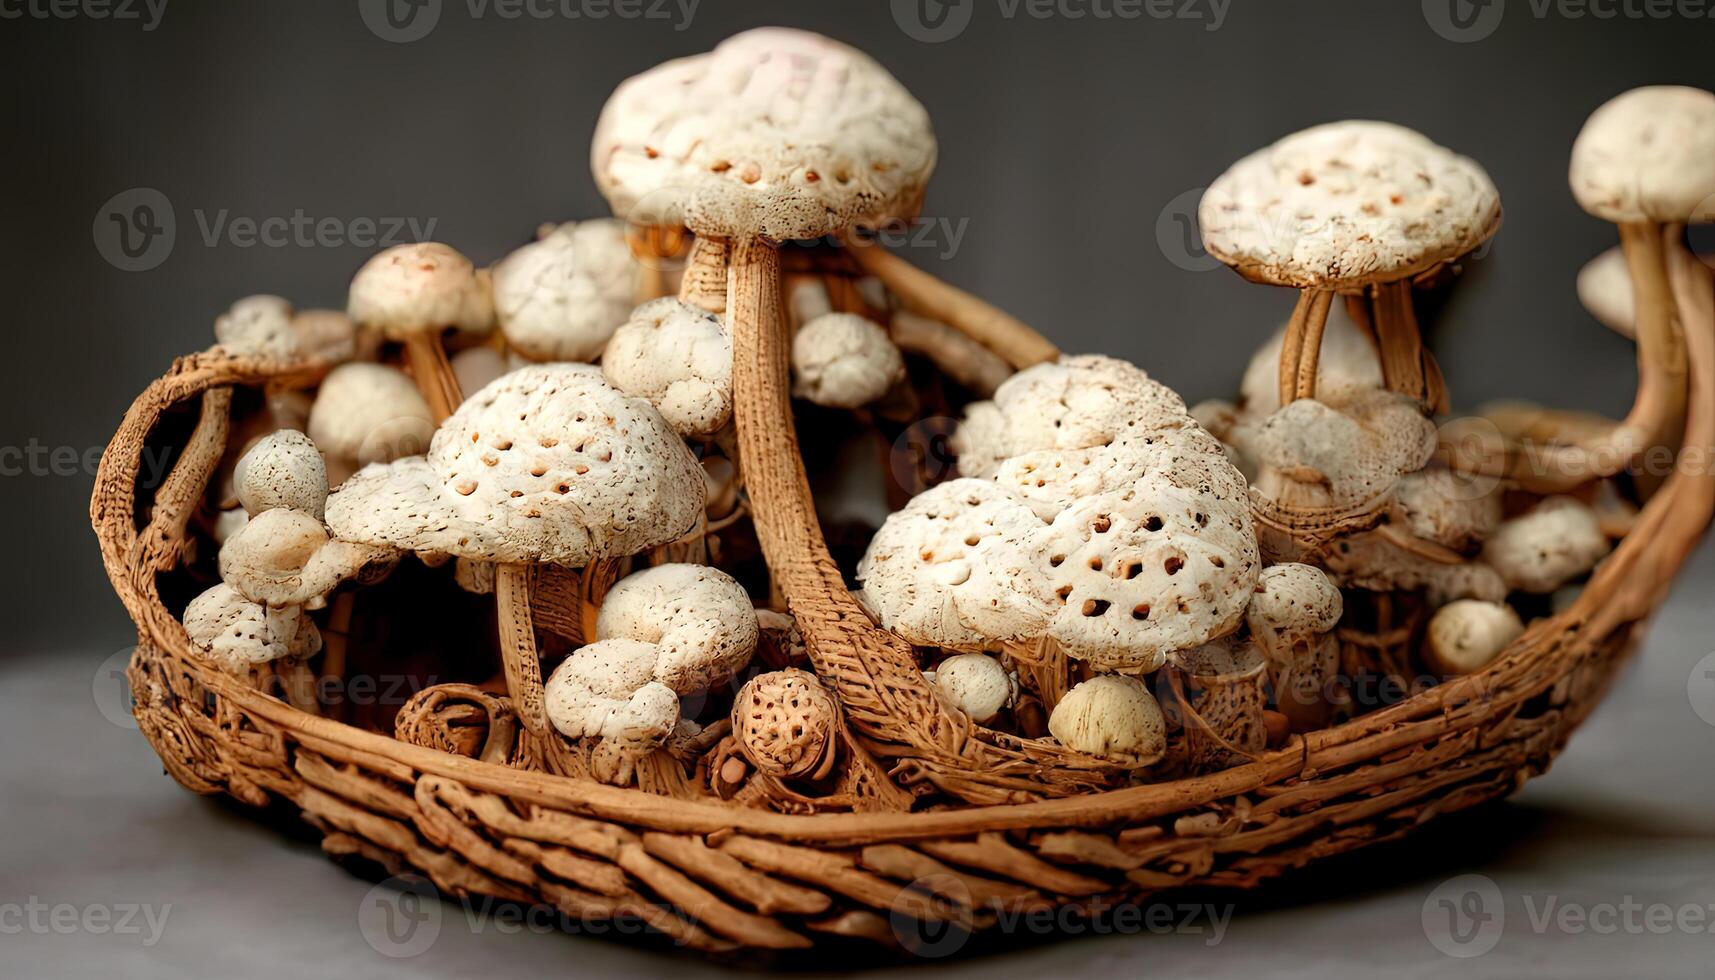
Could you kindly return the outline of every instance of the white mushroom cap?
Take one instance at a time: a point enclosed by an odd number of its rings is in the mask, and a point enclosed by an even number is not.
[[[291,328],[293,309],[288,301],[279,296],[260,294],[242,298],[233,303],[227,312],[216,318],[214,330],[218,343],[234,352],[248,355],[287,358],[298,353],[298,341]]]
[[[978,652],[954,655],[942,661],[933,672],[933,682],[950,701],[978,724],[987,724],[1014,701],[1018,690],[1016,681],[995,658]]]
[[[1558,496],[1547,498],[1526,514],[1503,522],[1485,544],[1483,559],[1497,570],[1510,588],[1543,595],[1550,593],[1593,568],[1610,550],[1609,541],[1601,530],[1599,516],[1594,509],[1572,497]]]
[[[449,360],[461,392],[475,393],[511,371],[506,354],[492,347],[484,345],[467,348],[453,355]]]
[[[509,346],[538,361],[594,361],[633,307],[638,266],[626,240],[625,224],[613,218],[560,224],[545,235],[511,253],[492,268],[494,310]]]
[[[1590,116],[1574,143],[1569,176],[1572,190],[1580,205],[1593,214],[1611,222],[1715,222],[1715,98],[1715,94],[1695,88],[1674,86],[1649,86],[1628,91],[1607,102]]]
[[[1467,482],[1447,468],[1437,467],[1417,471],[1401,478],[1394,490],[1395,507],[1407,530],[1417,537],[1438,543],[1457,551],[1467,551],[1484,541],[1499,524],[1503,515],[1503,500],[1498,483],[1487,481]]]
[[[1071,689],[1051,713],[1048,724],[1050,734],[1067,748],[1134,767],[1146,766],[1158,760],[1166,749],[1166,725],[1161,709],[1142,681],[1132,677],[1113,675],[1101,675],[1081,683]]]
[[[226,540],[220,549],[219,566],[222,579],[250,600],[274,606],[305,605],[314,608],[324,604],[325,596],[343,581],[362,575],[380,563],[391,563],[396,557],[392,549],[365,544],[331,540],[321,521],[304,512],[278,507],[256,514]]]
[[[583,646],[554,670],[544,685],[545,710],[553,727],[568,738],[596,737],[621,739],[640,747],[661,744],[672,731],[680,716],[679,695],[654,679],[656,646],[635,639],[605,639]]]
[[[886,70],[866,55],[838,42],[802,31],[766,27],[730,37],[711,52],[668,62],[622,83],[608,100],[598,121],[592,147],[592,171],[615,213],[659,224],[685,224],[698,234],[726,237],[762,236],[775,240],[817,238],[857,225],[878,225],[915,216],[937,153],[926,111]]]
[[[311,657],[322,648],[321,636],[311,617],[292,611],[284,615],[274,614],[264,605],[247,599],[229,584],[221,582],[190,601],[182,618],[185,629],[196,651],[223,670],[240,673],[250,666],[288,657]]]
[[[1338,393],[1355,388],[1379,389],[1385,385],[1376,345],[1351,319],[1343,302],[1335,302],[1331,306],[1320,349],[1317,377],[1317,397],[1324,399],[1336,398]],[[1265,417],[1279,409],[1279,361],[1285,335],[1284,326],[1252,356],[1241,384],[1241,400],[1244,413],[1254,417]]]
[[[1504,603],[1465,599],[1450,603],[1437,610],[1428,625],[1424,652],[1429,664],[1440,673],[1447,675],[1468,674],[1486,666],[1523,632],[1524,626],[1516,612]]]
[[[395,367],[369,363],[350,363],[334,368],[322,382],[310,411],[306,430],[313,443],[330,457],[359,463],[384,462],[425,451],[435,427],[430,409],[411,378]]]
[[[1044,526],[1025,502],[987,480],[957,479],[926,490],[885,521],[857,567],[857,578],[864,583],[863,599],[884,626],[916,644],[962,647],[1029,637],[1044,631],[1053,609],[1037,541]]]
[[[795,395],[818,405],[854,410],[879,399],[906,376],[904,359],[883,328],[858,314],[829,313],[804,324],[794,336],[790,353]]]
[[[1237,162],[1208,188],[1198,209],[1203,241],[1208,252],[1252,280],[1296,287],[1360,284],[1401,280],[1474,249],[1494,231],[1500,219],[1499,194],[1481,166],[1404,127],[1380,122],[1346,120],[1300,131]]]
[[[287,508],[303,512],[319,521],[323,518],[328,489],[327,471],[321,455],[312,441],[301,432],[285,428],[262,438],[240,458],[233,473],[236,494],[245,511],[252,516],[273,508]]]
[[[1247,617],[1254,631],[1259,627],[1277,632],[1327,633],[1335,627],[1343,613],[1343,601],[1339,591],[1321,569],[1306,564],[1284,563],[1263,568],[1247,610]]]
[[[402,340],[413,334],[436,334],[448,327],[465,332],[488,333],[493,327],[494,312],[490,290],[467,257],[440,242],[398,244],[379,253],[366,262],[353,279],[348,299],[348,313],[355,321],[379,330],[390,340]]]
[[[1178,395],[1129,362],[1100,355],[1077,355],[1038,365],[1015,374],[999,386],[992,401],[972,403],[951,441],[964,476],[994,476],[1003,460],[1036,450],[1090,448],[1109,444],[1127,434],[1190,424],[1185,404]]]
[[[1578,274],[1576,286],[1580,302],[1588,312],[1604,325],[1623,336],[1636,339],[1635,309],[1632,283],[1628,263],[1622,248],[1617,246],[1604,252],[1585,265]]]
[[[707,438],[730,421],[733,405],[731,336],[721,318],[668,296],[640,305],[613,335],[602,358],[602,373],[619,390],[649,400],[680,434],[688,438]]]
[[[653,677],[680,695],[699,693],[736,675],[750,660],[759,638],[756,613],[743,586],[726,573],[711,567],[689,564],[664,564],[633,573],[617,582],[602,601],[596,629],[600,639],[626,638],[655,644],[657,650]]]
[[[341,539],[499,562],[541,562],[581,567],[593,558],[627,556],[676,539],[692,527],[705,506],[702,471],[682,440],[647,402],[617,392],[590,365],[554,364],[529,366],[502,378],[469,398],[435,433],[427,457],[413,457],[359,471],[328,499],[328,521]]]

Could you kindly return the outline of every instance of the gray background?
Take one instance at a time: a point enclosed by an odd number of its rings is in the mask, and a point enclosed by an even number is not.
[[[1004,17],[1002,0],[969,0],[969,27],[945,44],[915,41],[881,3],[701,2],[686,30],[662,20],[473,17],[465,0],[446,0],[433,32],[411,43],[387,43],[366,27],[357,2],[170,2],[156,30],[128,20],[0,19],[0,256],[9,360],[0,396],[0,447],[65,447],[80,454],[103,444],[131,398],[178,353],[207,345],[214,315],[245,293],[276,291],[304,306],[337,305],[368,248],[205,243],[200,225],[216,216],[411,217],[483,262],[525,240],[538,222],[604,213],[587,173],[587,138],[604,97],[622,77],[750,26],[775,22],[815,28],[870,50],[928,104],[943,147],[926,213],[967,229],[955,250],[943,234],[906,255],[1021,315],[1069,349],[1098,349],[1135,360],[1193,400],[1230,391],[1249,352],[1287,313],[1292,297],[1198,267],[1198,256],[1161,244],[1156,231],[1232,160],[1281,134],[1325,120],[1373,116],[1413,126],[1485,163],[1503,193],[1507,224],[1445,309],[1434,340],[1462,408],[1505,394],[1620,413],[1631,397],[1631,350],[1579,310],[1571,286],[1579,264],[1614,242],[1613,229],[1579,211],[1564,184],[1566,153],[1585,115],[1608,96],[1647,82],[1715,85],[1715,20],[1541,17],[1514,0],[1490,37],[1463,45],[1439,36],[1414,0],[1236,1],[1213,32],[1206,1],[1193,4],[1201,20]],[[119,937],[0,934],[0,974],[300,975],[433,975],[492,970],[655,974],[660,962],[611,945],[445,929],[431,958],[392,962],[372,953],[353,924],[368,885],[325,868],[311,846],[280,846],[271,833],[170,785],[137,734],[102,720],[120,702],[100,664],[132,635],[101,574],[86,516],[90,474],[0,476],[0,505],[13,555],[0,571],[7,641],[1,649],[0,901],[173,903],[167,937],[148,951]],[[1248,907],[1213,951],[1192,936],[1093,940],[957,968],[961,972],[1464,976],[1706,976],[1712,936],[1536,935],[1525,921],[1524,900],[1714,902],[1707,757],[1715,732],[1687,705],[1687,676],[1710,645],[1711,552],[1706,549],[1643,659],[1561,766],[1522,797],[1412,845],[1300,879],[1290,896]],[[1473,962],[1442,957],[1426,942],[1418,917],[1431,888],[1461,870],[1489,874],[1505,893],[1510,923],[1497,951]],[[164,261],[145,272],[116,270],[96,247],[105,201],[134,187],[159,190],[175,210],[176,242]]]

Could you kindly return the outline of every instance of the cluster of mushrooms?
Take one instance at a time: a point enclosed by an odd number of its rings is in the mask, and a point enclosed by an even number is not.
[[[1642,378],[1634,410],[1620,423],[1513,403],[1438,426],[1449,392],[1415,320],[1413,292],[1436,288],[1499,227],[1500,197],[1479,165],[1397,125],[1345,121],[1294,134],[1240,161],[1210,187],[1200,211],[1206,249],[1251,280],[1300,290],[1290,322],[1254,356],[1237,399],[1190,406],[1134,364],[1101,355],[1063,356],[1007,315],[884,252],[860,233],[916,217],[937,152],[925,110],[878,63],[834,40],[764,28],[626,80],[601,113],[591,161],[616,217],[552,225],[486,269],[441,243],[403,244],[375,255],[355,274],[346,311],[297,311],[277,296],[246,297],[215,322],[218,346],[234,356],[323,365],[313,385],[273,383],[238,418],[203,523],[219,547],[219,582],[188,604],[184,627],[208,663],[264,685],[343,669],[342,631],[365,592],[411,560],[494,602],[494,675],[470,679],[506,696],[524,746],[500,761],[606,782],[791,811],[909,807],[939,784],[906,778],[883,716],[912,711],[962,728],[1005,760],[1048,758],[1134,782],[1227,766],[1362,709],[1348,682],[1378,675],[1412,686],[1484,668],[1537,616],[1550,614],[1625,532],[1645,483],[1625,470],[1653,445],[1673,446],[1687,393],[1675,282],[1690,274],[1683,225],[1715,218],[1715,95],[1679,87],[1634,90],[1597,111],[1573,149],[1572,188],[1589,211],[1618,223],[1623,251],[1596,261],[1578,283],[1594,313],[1638,342]],[[962,415],[951,437],[958,473],[917,493],[870,534],[860,562],[840,569],[825,546],[799,449],[793,399],[837,440],[831,416],[895,430],[938,407]],[[880,681],[849,676],[850,652],[897,671]],[[761,551],[763,575],[732,556]]]

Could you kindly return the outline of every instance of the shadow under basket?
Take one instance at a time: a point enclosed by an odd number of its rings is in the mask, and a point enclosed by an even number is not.
[[[320,834],[328,854],[369,858],[393,872],[416,871],[444,894],[547,904],[579,917],[640,919],[684,946],[707,950],[791,949],[841,937],[909,946],[914,921],[947,921],[977,932],[1011,920],[1000,911],[1141,901],[1175,889],[1246,888],[1323,858],[1408,834],[1434,817],[1503,796],[1545,770],[1599,699],[1709,519],[1709,476],[1678,473],[1645,507],[1636,532],[1621,543],[1568,611],[1537,621],[1491,665],[1327,729],[1301,734],[1216,773],[1106,790],[1074,789],[983,804],[953,801],[915,812],[779,813],[712,798],[679,799],[506,765],[504,699],[470,686],[416,700],[400,726],[417,732],[408,742],[297,709],[195,659],[183,627],[161,598],[159,578],[186,561],[186,525],[213,468],[207,453],[187,450],[150,499],[139,499],[139,459],[164,417],[201,409],[206,422],[235,386],[259,385],[305,369],[303,364],[237,358],[211,352],[183,358],[133,404],[102,461],[91,511],[106,567],[141,636],[129,673],[139,726],[177,782],[198,793],[229,795],[250,805],[291,804]],[[831,680],[859,737],[874,747],[886,741],[888,699],[861,705]],[[877,756],[947,776],[950,755],[913,760],[914,745],[896,740]],[[994,741],[1025,777],[1038,758]],[[1697,404],[1691,421],[1697,438],[1708,440],[1710,406]],[[984,737],[968,729],[938,744]],[[1692,382],[1709,401],[1707,371]],[[1219,677],[1229,687],[1252,675]]]

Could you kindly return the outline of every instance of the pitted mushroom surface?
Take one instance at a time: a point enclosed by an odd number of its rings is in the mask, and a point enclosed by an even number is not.
[[[265,604],[249,599],[229,584],[221,583],[200,594],[186,607],[183,617],[185,630],[197,650],[213,663],[225,670],[236,673],[259,664],[290,657],[307,658],[320,651],[323,641],[312,619],[294,610],[284,615],[272,614]]]
[[[732,414],[732,340],[720,317],[667,296],[639,306],[613,334],[602,359],[601,372],[618,389],[651,402],[682,436],[695,439],[708,438],[727,424]]]
[[[325,502],[329,492],[326,468],[318,448],[306,435],[295,430],[283,429],[263,437],[239,459],[234,472],[235,492],[242,506],[252,516],[274,508],[286,508],[303,512],[320,521],[324,516]]]
[[[597,634],[600,639],[627,638],[653,643],[657,649],[654,677],[681,695],[695,693],[729,680],[748,663],[759,639],[756,613],[743,586],[726,573],[712,567],[689,564],[664,564],[631,574],[615,584],[604,599],[597,622]]]

